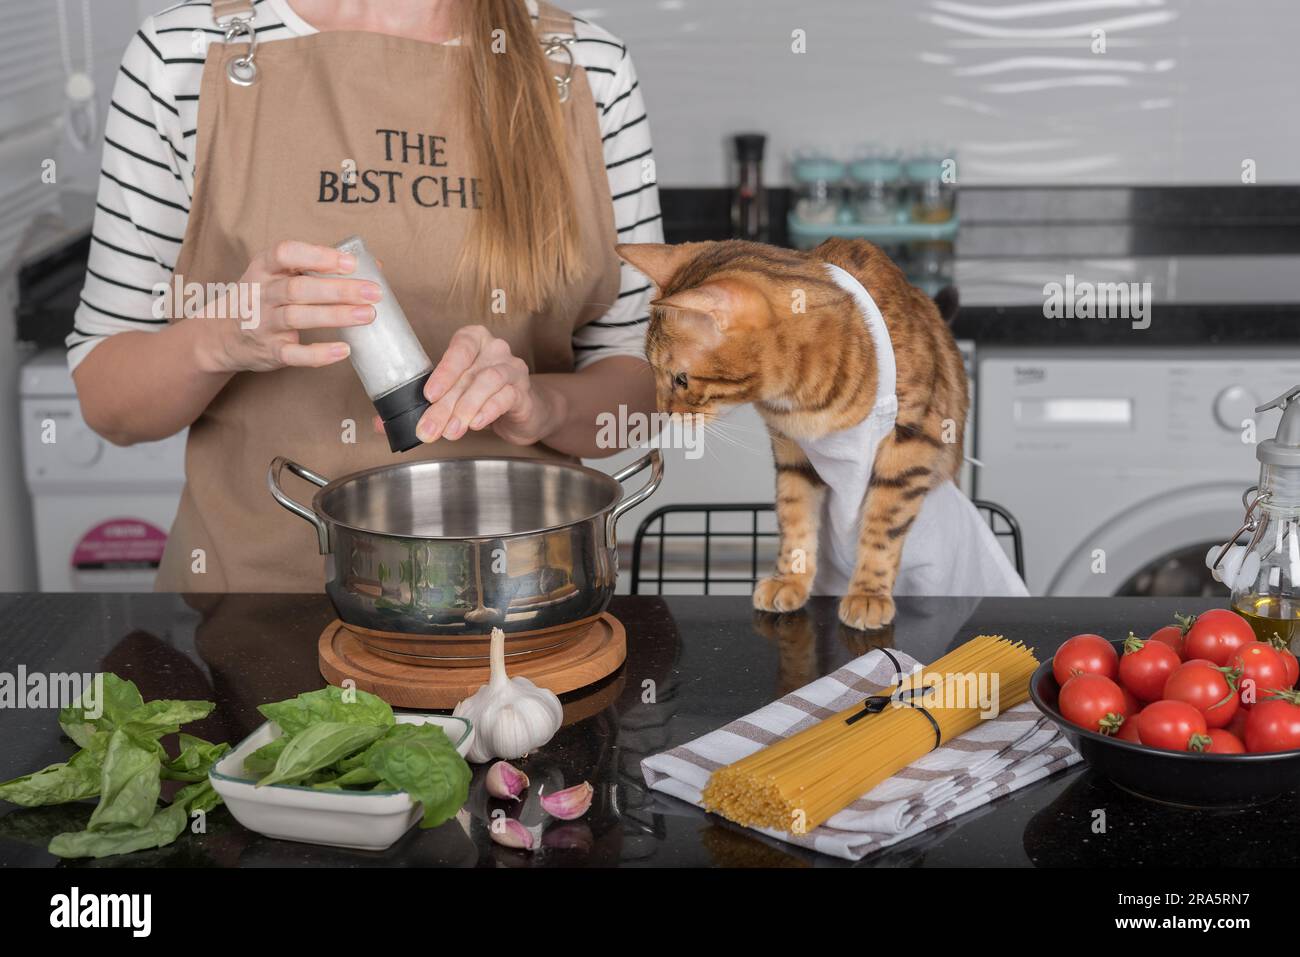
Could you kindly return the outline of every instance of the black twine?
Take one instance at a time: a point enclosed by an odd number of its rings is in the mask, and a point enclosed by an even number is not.
[[[851,725],[864,718],[882,712],[894,699],[895,695],[873,695],[864,699],[862,709],[846,718],[846,724]],[[938,749],[942,740],[940,728],[936,720],[925,707],[909,700],[902,704],[916,711],[926,718],[934,729],[935,742],[931,750]],[[880,649],[895,667],[897,680],[900,685],[905,675],[900,663],[888,649]],[[912,687],[899,691],[897,697],[900,701],[905,697],[909,699],[925,692],[923,688]]]

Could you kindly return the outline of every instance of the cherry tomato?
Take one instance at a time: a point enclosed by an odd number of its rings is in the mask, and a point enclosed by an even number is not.
[[[1053,659],[1053,673],[1059,685],[1063,688],[1068,679],[1077,673],[1102,675],[1113,680],[1118,677],[1118,655],[1113,645],[1100,636],[1093,634],[1081,634],[1070,638],[1062,644]]]
[[[1296,704],[1300,694],[1291,692],[1280,696],[1274,695],[1258,701],[1250,711],[1247,721],[1245,743],[1247,750],[1252,753],[1285,751],[1300,749],[1300,704]]]
[[[1249,711],[1239,708],[1237,712],[1224,728],[1240,740],[1244,742],[1245,738],[1245,730]]]
[[[1185,634],[1183,628],[1178,625],[1167,625],[1158,629],[1149,636],[1148,640],[1168,645],[1178,654],[1180,660],[1184,658],[1184,650]]]
[[[1265,698],[1270,691],[1289,689],[1287,667],[1280,653],[1271,645],[1263,642],[1253,641],[1244,646],[1230,659],[1229,666],[1241,672],[1237,682],[1239,698],[1243,709],[1249,709],[1259,701]]]
[[[1202,713],[1208,727],[1225,727],[1237,712],[1239,705],[1236,689],[1229,681],[1229,676],[1222,670],[1206,660],[1194,659],[1180,665],[1167,680],[1163,693],[1164,698],[1187,703],[1198,709]]]
[[[1193,736],[1191,750],[1200,751],[1204,753],[1227,754],[1240,754],[1245,753],[1245,747],[1238,737],[1225,729],[1217,728],[1210,728],[1204,736]]]
[[[1291,652],[1288,642],[1275,631],[1268,642],[1278,653],[1281,657],[1287,670],[1287,688],[1293,688],[1300,679],[1300,663],[1295,654]]]
[[[1142,711],[1139,711],[1130,716],[1126,716],[1118,731],[1115,735],[1116,739],[1127,741],[1133,743],[1141,743],[1138,733],[1138,719]]]
[[[1137,714],[1143,708],[1143,703],[1126,688],[1120,685],[1124,698],[1124,707],[1122,713],[1126,720],[1131,718]]]
[[[1182,664],[1176,651],[1168,645],[1157,641],[1139,639],[1131,632],[1124,645],[1124,653],[1119,662],[1118,671],[1120,684],[1141,701],[1148,702],[1160,699],[1169,676]]]
[[[1072,722],[1091,731],[1107,734],[1113,734],[1118,731],[1125,719],[1123,714],[1125,703],[1122,689],[1111,679],[1103,675],[1087,673],[1075,675],[1067,680],[1059,692],[1058,704],[1063,716]]]
[[[1186,660],[1204,659],[1223,667],[1242,646],[1255,640],[1255,636],[1248,622],[1240,615],[1228,609],[1212,609],[1200,615],[1184,620],[1188,622],[1183,655]]]
[[[1168,750],[1187,751],[1195,735],[1206,735],[1207,728],[1204,718],[1198,709],[1182,701],[1162,700],[1148,705],[1140,714],[1138,722],[1138,733],[1141,744]]]

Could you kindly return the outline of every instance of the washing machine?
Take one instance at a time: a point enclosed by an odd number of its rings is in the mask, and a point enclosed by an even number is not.
[[[151,591],[184,480],[184,433],[162,441],[123,448],[112,445],[89,429],[83,420],[63,349],[51,349],[38,352],[23,366],[20,381],[24,473],[32,504],[38,584],[41,591]]]
[[[1277,349],[1197,346],[1185,349],[1058,348],[1050,350],[983,347],[978,367],[976,495],[1003,504],[1019,519],[1024,542],[1027,584],[1034,595],[1224,595],[1203,566],[1208,548],[1223,542],[1242,523],[1242,493],[1258,479],[1254,442],[1274,435],[1279,413],[1255,414],[1254,408],[1300,383],[1300,361]]]

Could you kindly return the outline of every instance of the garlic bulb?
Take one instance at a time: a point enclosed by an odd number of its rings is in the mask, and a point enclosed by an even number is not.
[[[509,760],[518,758],[543,745],[552,738],[562,724],[562,707],[556,695],[523,677],[508,678],[505,668],[504,634],[500,628],[494,628],[491,635],[489,681],[468,698],[457,704],[452,714],[470,719],[475,730],[474,740],[466,756],[471,763],[483,763],[495,757]]]

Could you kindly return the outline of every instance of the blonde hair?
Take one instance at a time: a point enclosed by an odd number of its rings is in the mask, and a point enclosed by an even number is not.
[[[461,255],[459,276],[472,276],[477,291],[476,302],[484,312],[494,289],[505,291],[508,313],[539,311],[560,288],[577,279],[583,272],[568,160],[568,134],[554,76],[541,47],[524,0],[460,0],[460,35],[468,53],[463,75],[472,117],[470,149],[484,186],[485,206],[475,218]]]

